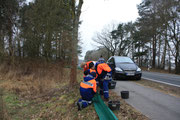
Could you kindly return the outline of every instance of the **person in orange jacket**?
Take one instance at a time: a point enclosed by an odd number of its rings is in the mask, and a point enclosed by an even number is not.
[[[104,62],[101,58],[101,61],[98,61],[95,66],[95,69],[98,76],[97,75],[96,81],[99,82],[100,90],[100,94],[103,95],[104,95],[105,100],[107,100],[108,102],[109,98],[109,90],[108,85],[110,80],[111,82],[112,78],[112,71],[108,64],[104,63]]]
[[[81,65],[81,69],[82,67],[85,72],[87,70],[90,69],[90,65],[89,67],[90,63],[93,63],[93,61],[89,61],[87,62],[82,62]]]
[[[78,100],[77,105],[78,106],[78,110],[82,110],[81,109],[86,107],[92,103],[92,99],[97,91],[96,80],[94,78],[96,77],[96,73],[95,72],[91,72],[91,73],[84,77],[84,82],[83,80],[80,84],[80,93],[82,98]]]
[[[91,61],[87,61],[89,62],[84,63],[86,62],[81,63],[81,68],[85,69],[84,70],[84,75],[86,75],[92,72],[96,72],[95,69],[94,64],[95,66],[95,62]]]
[[[87,75],[93,72],[97,73],[96,72],[95,67],[93,62],[89,63],[89,69],[85,71],[84,70],[84,75]]]

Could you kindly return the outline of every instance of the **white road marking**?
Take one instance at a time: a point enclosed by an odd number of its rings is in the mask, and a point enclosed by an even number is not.
[[[144,79],[156,82],[165,84],[177,87],[180,87],[180,85],[177,85],[165,82],[159,81],[154,79],[143,77],[142,78]]]

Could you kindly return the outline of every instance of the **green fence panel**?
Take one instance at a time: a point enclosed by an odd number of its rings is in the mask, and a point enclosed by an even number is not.
[[[98,93],[94,96],[93,100],[94,106],[96,111],[98,115],[100,120],[118,120],[118,119],[110,109],[109,109],[101,98],[99,94]]]

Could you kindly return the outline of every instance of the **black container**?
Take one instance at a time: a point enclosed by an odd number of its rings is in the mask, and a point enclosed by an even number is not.
[[[120,101],[109,101],[108,103],[108,107],[112,110],[114,111],[115,110],[120,110]]]
[[[121,91],[121,98],[126,99],[130,98],[129,97],[129,91]]]
[[[110,81],[108,85],[109,89],[115,89],[116,83],[115,81]]]

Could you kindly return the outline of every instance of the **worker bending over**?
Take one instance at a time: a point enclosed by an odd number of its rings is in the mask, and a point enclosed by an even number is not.
[[[100,94],[105,96],[104,97],[104,98],[107,102],[109,99],[109,90],[108,85],[110,80],[111,82],[112,78],[112,71],[108,64],[104,63],[104,61],[100,60],[102,61],[98,61],[95,66],[95,69],[98,76],[97,75],[96,81],[99,82],[100,90]]]

